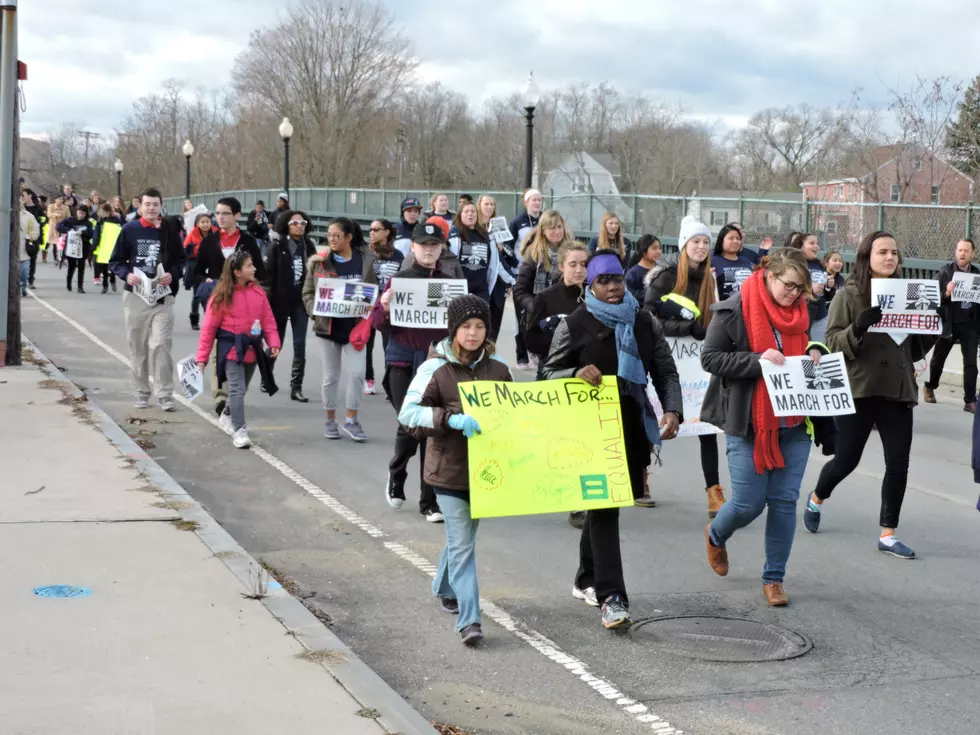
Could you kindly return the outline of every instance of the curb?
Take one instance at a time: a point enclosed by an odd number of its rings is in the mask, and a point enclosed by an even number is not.
[[[272,616],[309,652],[328,653],[318,662],[364,709],[375,709],[379,714],[377,720],[387,732],[402,735],[433,735],[436,729],[360,659],[301,603],[270,578],[266,597],[259,600]],[[51,379],[64,385],[74,398],[84,399],[93,423],[120,453],[134,462],[134,467],[152,484],[157,487],[164,500],[180,501],[175,512],[182,519],[197,524],[196,535],[224,564],[247,590],[251,590],[256,577],[264,571],[260,564],[250,555],[159,465],[90,397],[81,391],[65,372],[58,369],[26,336],[21,336],[24,346],[31,349],[39,362],[38,367]]]

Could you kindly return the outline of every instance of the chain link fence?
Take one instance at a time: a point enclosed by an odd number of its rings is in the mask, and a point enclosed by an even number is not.
[[[757,245],[768,236],[779,246],[792,231],[813,232],[820,237],[822,249],[853,253],[865,235],[881,228],[894,234],[907,259],[947,261],[958,239],[980,233],[973,223],[980,207],[943,205],[919,205],[884,203],[810,202],[767,199],[617,195],[586,193],[559,194],[545,191],[544,209],[558,209],[576,236],[585,239],[596,234],[607,211],[616,212],[628,237],[634,240],[644,233],[656,234],[670,250],[675,247],[681,220],[686,213],[701,219],[716,235],[724,225],[738,221],[745,228],[749,245]],[[445,191],[300,188],[291,190],[291,206],[306,211],[320,228],[329,217],[348,216],[362,223],[381,216],[397,221],[403,198],[417,197],[426,209],[434,193],[447,193],[452,210],[456,208],[461,191]],[[212,210],[220,196],[238,197],[247,213],[259,199],[274,210],[280,189],[253,189],[193,195],[194,204],[203,203]],[[523,211],[522,192],[486,192],[496,198],[498,215],[511,218]],[[183,197],[166,198],[164,207],[172,214],[180,211]],[[475,199],[483,192],[469,192]]]

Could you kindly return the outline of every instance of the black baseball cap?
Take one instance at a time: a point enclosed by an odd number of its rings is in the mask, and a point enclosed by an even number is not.
[[[422,211],[422,205],[419,199],[410,197],[402,200],[400,211],[403,212],[407,209],[412,208],[416,208]]]
[[[430,223],[419,223],[414,226],[412,237],[412,242],[420,244],[433,243],[445,245],[447,241],[444,231],[440,226]]]

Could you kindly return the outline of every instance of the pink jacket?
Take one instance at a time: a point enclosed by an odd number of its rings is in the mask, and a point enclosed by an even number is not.
[[[202,323],[196,360],[199,364],[209,361],[218,330],[223,329],[233,334],[248,334],[257,318],[262,326],[264,340],[270,348],[280,348],[281,346],[273,313],[265,292],[257,283],[251,282],[242,287],[236,287],[230,309],[225,307],[216,313],[209,304]],[[249,349],[245,357],[245,363],[254,363],[256,359],[253,347]],[[233,346],[228,355],[228,360],[238,360]]]

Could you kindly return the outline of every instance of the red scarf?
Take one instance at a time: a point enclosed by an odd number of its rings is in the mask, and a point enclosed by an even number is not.
[[[780,350],[785,356],[799,356],[804,354],[808,343],[807,330],[809,323],[808,309],[804,298],[800,298],[795,305],[787,307],[778,305],[771,297],[765,283],[765,270],[760,270],[753,273],[741,286],[742,312],[747,331],[750,351],[762,354],[768,349]],[[781,420],[788,427],[798,426],[804,420],[804,416],[776,418],[774,414],[764,379],[760,377],[757,381],[752,400],[752,422],[755,435],[754,442],[754,460],[757,473],[784,467],[785,463],[779,447],[778,434]],[[782,350],[777,343],[774,330],[779,330],[782,345]]]

